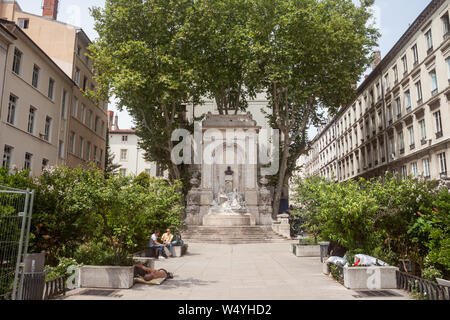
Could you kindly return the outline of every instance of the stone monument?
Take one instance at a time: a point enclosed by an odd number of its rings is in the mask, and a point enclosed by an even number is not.
[[[212,115],[210,112],[202,123],[203,140],[202,145],[202,163],[198,168],[197,173],[191,181],[192,188],[187,197],[186,224],[196,226],[202,225],[207,226],[236,226],[271,225],[273,221],[271,214],[271,194],[266,186],[268,182],[263,176],[260,180],[261,188],[258,184],[258,134],[260,129],[250,113],[242,115]]]

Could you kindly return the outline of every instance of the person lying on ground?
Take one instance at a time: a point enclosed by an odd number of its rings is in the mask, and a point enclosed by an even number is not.
[[[171,279],[173,278],[173,274],[169,272],[168,272],[164,269],[160,269],[158,270],[146,267],[142,265],[134,265],[134,277],[138,277],[143,279],[146,281],[150,281],[154,279],[158,279],[162,278],[167,279]]]

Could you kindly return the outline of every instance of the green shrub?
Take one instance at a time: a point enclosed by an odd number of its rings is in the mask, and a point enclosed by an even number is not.
[[[129,266],[133,265],[133,259],[126,254],[121,255],[118,262],[117,261],[114,252],[110,246],[107,241],[99,242],[94,242],[92,241],[82,245],[76,250],[74,254],[74,258],[81,263],[85,265],[106,265]]]
[[[50,271],[49,272],[46,276],[47,281],[62,277],[66,280],[68,279],[71,274],[67,273],[68,268],[73,265],[76,266],[82,266],[75,260],[76,259],[63,257],[59,259],[59,263],[55,266],[54,267],[48,266],[45,268]]]

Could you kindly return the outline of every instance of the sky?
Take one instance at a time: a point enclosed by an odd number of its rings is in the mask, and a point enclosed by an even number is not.
[[[386,55],[420,13],[431,1],[429,0],[375,0],[374,13],[375,23],[381,34],[379,41],[379,48],[383,57]],[[94,21],[89,12],[89,8],[94,7],[103,7],[106,0],[60,0],[60,6],[58,20],[72,24],[83,28],[87,35],[93,40],[98,36],[94,29]],[[42,0],[17,0],[23,10],[31,13],[38,14],[42,14],[41,4]],[[119,127],[122,129],[130,129],[133,125],[133,121],[126,111],[119,112]],[[111,102],[109,108],[117,113],[114,102]],[[312,139],[317,131],[312,129],[309,134]]]

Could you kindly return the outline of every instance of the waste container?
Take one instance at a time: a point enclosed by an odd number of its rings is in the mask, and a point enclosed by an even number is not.
[[[38,253],[36,254],[29,254],[25,255],[24,262],[23,284],[22,291],[22,300],[42,300],[45,286],[45,281],[46,275],[44,271],[45,253]]]
[[[327,257],[328,248],[330,243],[331,242],[325,241],[323,242],[319,242],[320,248],[320,259],[322,263],[324,262],[324,258]]]

